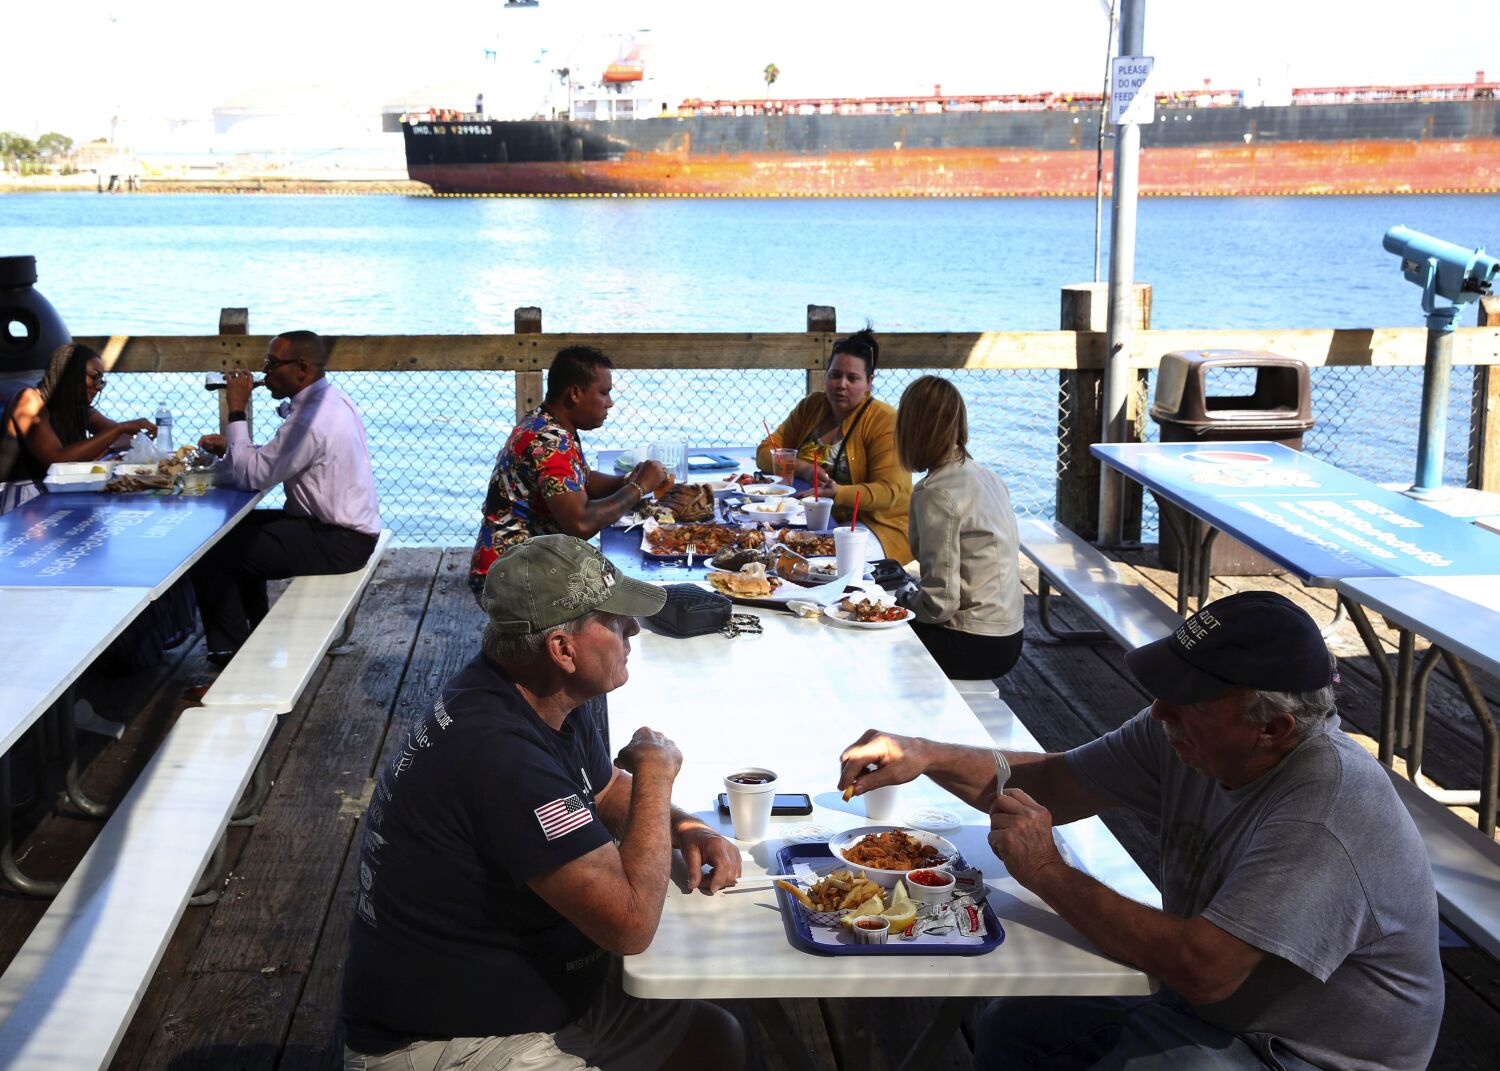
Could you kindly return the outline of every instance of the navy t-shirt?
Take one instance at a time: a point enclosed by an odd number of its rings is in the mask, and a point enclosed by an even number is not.
[[[525,885],[613,839],[595,811],[595,793],[607,787],[613,771],[600,728],[606,715],[603,696],[572,711],[559,731],[544,723],[498,666],[479,656],[450,680],[431,711],[408,725],[406,738],[380,774],[365,819],[359,862],[357,901],[344,977],[342,1014],[349,1046],[366,1054],[390,1051],[415,1038],[479,1037],[555,1031],[578,1018],[594,1002],[607,973],[609,956]]]

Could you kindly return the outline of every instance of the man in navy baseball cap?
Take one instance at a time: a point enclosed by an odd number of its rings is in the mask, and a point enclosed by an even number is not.
[[[1172,703],[1189,704],[1218,697],[1239,685],[1260,691],[1303,693],[1326,687],[1335,681],[1333,662],[1315,622],[1304,610],[1282,595],[1267,591],[1248,591],[1227,596],[1200,609],[1170,635],[1132,651],[1125,656],[1127,666],[1149,694]]]
[[[1328,1068],[1421,1070],[1433,1052],[1445,1001],[1436,898],[1426,849],[1381,765],[1341,728],[1335,709],[1333,659],[1310,615],[1278,593],[1238,593],[1205,605],[1170,635],[1127,654],[1126,663],[1152,702],[1116,730],[1065,753],[1033,754],[954,745],[871,730],[843,751],[840,782],[864,791],[926,775],[992,817],[989,845],[1007,873],[1107,954],[1143,970],[1161,983],[1160,993],[1146,998],[1010,997],[993,1002],[976,1025],[975,1068],[1197,1067],[1297,1071]],[[1113,890],[1063,856],[1053,829],[1108,810],[1134,811],[1157,836],[1159,908]]]

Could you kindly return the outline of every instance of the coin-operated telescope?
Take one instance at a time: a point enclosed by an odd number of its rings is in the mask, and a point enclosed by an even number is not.
[[[1384,249],[1400,257],[1403,277],[1423,290],[1422,305],[1428,331],[1415,483],[1409,493],[1418,498],[1437,498],[1446,493],[1441,486],[1446,425],[1446,407],[1451,369],[1452,339],[1456,318],[1462,308],[1490,291],[1491,284],[1500,270],[1500,260],[1484,253],[1483,248],[1468,248],[1401,226],[1390,227],[1383,239]]]

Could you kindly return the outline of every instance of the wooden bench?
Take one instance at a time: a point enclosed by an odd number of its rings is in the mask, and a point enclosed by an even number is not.
[[[107,1067],[177,925],[274,730],[277,714],[270,709],[192,708],[181,716],[0,979],[0,1067],[74,1069]]]
[[[376,569],[392,533],[383,530],[367,563],[359,570],[343,574],[298,577],[293,580],[201,700],[205,706],[269,707],[279,714],[290,713],[326,653],[340,653],[352,633],[356,608]]]
[[[1171,634],[1180,625],[1183,618],[1141,585],[1131,582],[1117,566],[1079,536],[1059,524],[1033,518],[1017,519],[1021,550],[1039,569],[1039,613],[1043,627],[1055,638],[1066,642],[1112,640],[1128,651]],[[1048,597],[1054,587],[1099,624],[1099,630],[1066,630],[1055,627],[1050,618]]]
[[[1476,946],[1500,960],[1500,845],[1450,812],[1446,805],[1430,796],[1400,774],[1387,769],[1393,784],[1428,849],[1441,915]]]
[[[325,655],[343,654],[353,631],[357,608],[392,535],[383,529],[365,566],[350,573],[295,577],[202,698],[204,706],[232,708],[269,708],[279,715],[291,712]],[[270,787],[265,768],[257,766],[250,789],[231,819],[236,825],[252,825]]]

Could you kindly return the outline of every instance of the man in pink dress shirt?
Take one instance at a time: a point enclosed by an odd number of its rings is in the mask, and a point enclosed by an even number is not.
[[[290,399],[290,411],[268,444],[252,444],[245,411],[254,382],[250,371],[226,373],[227,434],[203,436],[202,448],[228,458],[237,487],[263,490],[283,483],[286,500],[284,509],[255,509],[192,568],[191,574],[203,619],[210,662],[224,666],[268,611],[266,581],[296,576],[344,573],[363,567],[375,547],[382,526],[364,426],[354,401],[326,379],[327,351],[320,337],[311,331],[290,331],[271,339],[263,367],[264,385],[276,399]]]

